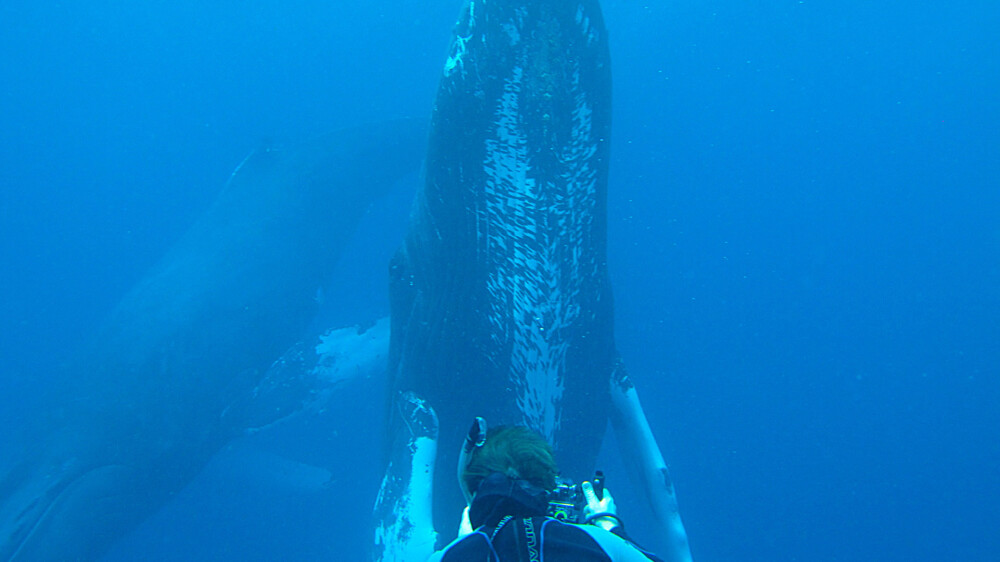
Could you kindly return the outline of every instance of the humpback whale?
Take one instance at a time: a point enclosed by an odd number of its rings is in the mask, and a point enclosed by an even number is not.
[[[408,233],[390,265],[391,333],[390,337],[387,468],[376,503],[375,560],[421,560],[435,547],[438,529],[455,529],[463,503],[453,471],[465,429],[474,416],[483,416],[492,424],[525,424],[553,443],[562,472],[579,480],[591,475],[609,418],[618,433],[627,465],[652,504],[672,561],[691,559],[670,478],[614,342],[612,296],[606,261],[606,204],[611,126],[611,72],[607,35],[597,0],[469,0],[461,11],[440,80],[431,123],[425,179],[413,206]]]
[[[492,423],[522,423],[536,429],[554,444],[564,473],[575,478],[590,476],[609,419],[630,473],[652,504],[673,562],[691,559],[669,475],[614,342],[612,297],[605,256],[611,77],[606,34],[597,0],[471,0],[465,5],[445,62],[434,109],[424,184],[415,202],[407,236],[390,265],[388,462],[376,506],[375,558],[382,560],[422,560],[434,548],[438,529],[455,529],[462,502],[453,471],[464,431],[473,416],[483,415]],[[320,349],[298,343],[317,306],[314,297],[365,206],[397,178],[417,166],[426,131],[420,125],[397,123],[345,132],[296,150],[255,152],[237,169],[215,206],[123,301],[70,368],[78,377],[37,449],[0,477],[0,560],[91,560],[184,485],[231,436],[248,427],[260,427],[303,406],[327,372]],[[356,358],[380,357],[386,325],[360,334],[337,332],[324,341]]]
[[[92,560],[185,485],[226,441],[249,425],[263,425],[290,409],[252,407],[259,390],[290,405],[308,392],[283,392],[289,384],[311,384],[305,380],[285,378],[281,385],[265,374],[274,360],[299,339],[316,312],[316,290],[325,283],[341,249],[370,204],[401,177],[418,169],[427,128],[423,123],[399,121],[344,130],[298,147],[255,151],[236,170],[215,203],[162,260],[126,295],[80,355],[66,367],[74,380],[38,439],[38,446],[0,476],[0,561]],[[341,343],[347,348],[360,341]]]

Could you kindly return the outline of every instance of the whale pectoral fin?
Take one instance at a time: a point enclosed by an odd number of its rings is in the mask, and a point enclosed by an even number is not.
[[[411,392],[404,392],[395,397],[393,405],[395,409],[391,456],[374,508],[376,523],[374,560],[382,562],[399,562],[424,561],[433,553],[437,537],[433,524],[432,509],[433,483],[438,437],[438,420],[434,409],[422,398]]]
[[[385,317],[367,325],[331,328],[307,340],[296,343],[271,365],[256,386],[239,395],[222,414],[222,419],[234,433],[254,433],[285,421],[300,413],[321,410],[337,397],[341,386],[349,380],[379,378],[385,375],[389,341],[389,319]]]
[[[611,379],[612,414],[611,420],[626,468],[632,481],[638,484],[650,503],[663,536],[666,540],[668,549],[663,558],[672,562],[689,562],[691,557],[687,536],[679,512],[675,492],[667,467],[642,408],[635,388],[620,358]]]

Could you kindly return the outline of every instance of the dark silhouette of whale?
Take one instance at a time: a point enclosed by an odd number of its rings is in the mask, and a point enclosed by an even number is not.
[[[553,441],[564,473],[577,478],[590,476],[608,419],[613,423],[628,468],[651,502],[661,524],[670,560],[691,559],[669,476],[614,343],[612,298],[605,257],[611,82],[606,33],[597,0],[473,0],[465,6],[444,70],[433,116],[425,183],[415,203],[407,238],[391,264],[391,321],[389,423],[389,463],[376,506],[376,559],[421,561],[435,545],[436,529],[455,529],[462,502],[454,476],[458,447],[472,416],[483,415],[492,423],[525,423]],[[314,370],[299,341],[317,306],[315,295],[366,205],[397,178],[418,165],[424,133],[419,124],[398,123],[348,131],[296,150],[256,152],[239,167],[216,205],[124,300],[70,370],[79,374],[36,449],[0,478],[0,560],[91,560],[186,484],[227,440],[245,427],[263,425],[293,410],[312,390]],[[257,407],[261,392],[278,394],[283,408]],[[267,367],[289,347],[278,368]]]
[[[388,465],[376,506],[376,560],[421,560],[436,543],[435,529],[456,529],[463,502],[454,472],[462,439],[474,416],[484,416],[490,424],[526,424],[553,443],[562,472],[578,480],[591,476],[609,418],[614,421],[628,466],[655,508],[672,561],[691,558],[666,468],[620,359],[614,342],[612,294],[606,264],[606,204],[611,126],[611,71],[606,32],[597,0],[472,0],[467,2],[458,22],[440,82],[432,118],[425,181],[415,200],[408,234],[390,265],[391,319]]]
[[[267,423],[258,414],[269,409],[248,407],[270,364],[300,338],[318,306],[316,296],[337,260],[337,256],[371,202],[402,176],[418,169],[427,131],[423,122],[397,121],[344,130],[299,147],[256,151],[239,166],[214,205],[120,303],[83,352],[67,367],[73,381],[39,436],[35,450],[29,452],[0,479],[0,561],[93,560],[196,475],[216,451],[249,423]]]

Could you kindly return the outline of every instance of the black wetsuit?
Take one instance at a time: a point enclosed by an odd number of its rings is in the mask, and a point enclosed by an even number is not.
[[[470,521],[475,529],[474,533],[458,538],[442,550],[433,554],[428,562],[565,562],[662,562],[658,557],[642,550],[630,542],[618,526],[610,532],[596,526],[565,523],[544,515],[547,504],[543,494],[523,481],[517,481],[495,474],[485,480],[478,490],[470,510]]]

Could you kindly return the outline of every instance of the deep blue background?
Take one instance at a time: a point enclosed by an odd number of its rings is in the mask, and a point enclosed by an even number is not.
[[[610,259],[618,309],[617,337],[672,470],[695,555],[698,560],[994,560],[1000,557],[1000,413],[1000,33],[1000,5],[994,1],[920,2],[675,2],[650,4],[604,1],[612,43],[615,83],[614,159],[610,198]],[[19,428],[41,406],[54,369],[214,198],[237,163],[256,146],[294,142],[348,124],[404,115],[427,116],[459,1],[323,2],[38,2],[7,0],[0,9],[0,452],[17,454]],[[370,505],[378,477],[379,381],[361,381],[348,389],[359,396],[326,413],[235,444],[177,499],[118,547],[109,559],[356,559],[365,547]],[[333,295],[333,318],[348,324],[386,313],[385,264],[403,229],[411,184],[373,210],[341,268],[342,304]],[[611,449],[606,462],[621,512],[639,540],[654,541]]]

